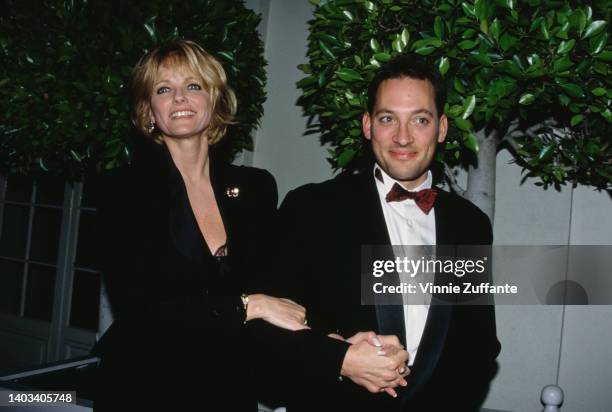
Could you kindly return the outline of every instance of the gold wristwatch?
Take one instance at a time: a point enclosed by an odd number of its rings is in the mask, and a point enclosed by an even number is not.
[[[244,293],[240,296],[242,302],[245,316],[244,324],[245,323],[247,322],[247,314],[249,299],[249,295]]]

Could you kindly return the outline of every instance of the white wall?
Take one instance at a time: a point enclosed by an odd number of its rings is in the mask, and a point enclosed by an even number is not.
[[[297,68],[298,64],[306,62],[307,33],[307,21],[312,17],[312,7],[307,1],[259,0],[259,3],[267,5],[267,28],[265,34],[265,56],[268,62],[267,100],[264,106],[264,117],[257,135],[252,165],[268,169],[276,178],[279,190],[279,198],[283,198],[286,192],[305,183],[324,181],[333,175],[326,158],[326,150],[322,148],[316,135],[303,136],[306,127],[306,120],[296,102],[300,94],[295,84],[304,76]]]
[[[499,358],[500,369],[485,405],[489,408],[512,411],[540,411],[540,389],[547,384],[558,383],[564,389],[566,397],[562,412],[612,410],[612,307],[500,306],[496,308],[499,337],[502,343],[502,352]],[[257,134],[254,154],[245,156],[245,163],[270,170],[277,179],[281,199],[287,191],[305,183],[322,181],[333,175],[326,160],[327,152],[320,145],[316,136],[302,136],[306,121],[296,103],[299,92],[294,84],[303,76],[295,66],[306,61],[307,21],[312,18],[312,6],[305,0],[252,0],[247,2],[254,10],[263,12],[265,22],[263,31],[268,63],[268,98],[261,127]],[[584,187],[543,190],[528,180],[522,184],[521,169],[510,162],[507,152],[498,154],[495,227],[495,244],[507,245],[612,244],[612,202],[609,196]]]

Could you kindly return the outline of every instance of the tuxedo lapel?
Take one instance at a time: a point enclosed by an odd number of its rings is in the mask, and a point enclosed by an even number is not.
[[[453,245],[457,244],[456,237],[457,239],[457,234],[452,230],[453,226],[453,222],[452,209],[449,194],[447,192],[437,189],[437,198],[434,206],[436,234],[436,245]]]
[[[436,366],[447,339],[447,334],[452,313],[452,306],[448,304],[436,304],[434,296],[431,304],[415,361],[412,368],[412,372],[409,379],[410,383],[403,394],[405,400],[427,381],[431,376]],[[456,243],[455,234],[452,229],[452,210],[447,193],[439,190],[434,208],[436,232],[436,244],[452,246]],[[440,284],[443,280],[439,276],[449,276],[442,274],[436,274],[435,283]]]
[[[360,202],[363,206],[361,210],[363,218],[363,228],[362,232],[361,245],[391,245],[390,239],[380,200],[374,179],[372,175],[368,173],[364,173],[359,176],[359,183],[360,189],[353,190],[353,193],[360,193]],[[405,338],[405,322],[401,296],[396,296],[397,300],[394,304],[375,305],[376,318],[378,326],[378,333],[382,335],[396,335],[404,346],[406,345]],[[397,273],[386,275],[396,277],[391,283],[398,284],[399,280]],[[391,255],[383,258],[393,260],[395,256]]]
[[[359,179],[355,188],[350,191],[355,194],[359,194],[355,204],[360,204],[364,206],[361,209],[361,215],[357,221],[361,222],[363,228],[361,232],[361,245],[390,245],[390,240],[377,189],[373,176],[367,173],[359,174]]]

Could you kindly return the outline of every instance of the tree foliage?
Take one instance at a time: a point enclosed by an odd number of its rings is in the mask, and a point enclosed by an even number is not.
[[[530,176],[538,176],[542,185],[571,183],[589,184],[610,190],[612,179],[612,140],[609,133],[612,120],[612,82],[610,66],[612,47],[609,38],[609,11],[604,1],[599,8],[591,2],[543,0],[478,0],[474,1],[444,0],[437,1],[425,0],[313,0],[315,17],[310,23],[308,63],[299,67],[306,75],[297,85],[304,91],[298,102],[310,117],[309,132],[322,132],[322,141],[331,144],[330,160],[336,169],[350,169],[358,167],[364,152],[360,118],[366,107],[367,85],[377,68],[398,53],[410,52],[430,57],[447,82],[448,100],[445,110],[452,126],[444,149],[439,152],[438,159],[451,166],[473,162],[478,149],[477,131],[494,132],[500,148],[507,147]]]
[[[0,172],[27,174],[43,171],[69,178],[77,178],[90,168],[112,168],[129,157],[128,137],[132,134],[128,91],[131,69],[142,54],[164,40],[182,37],[198,42],[222,62],[239,100],[237,123],[229,129],[227,154],[231,156],[240,150],[252,148],[251,134],[262,114],[266,76],[262,43],[256,31],[260,18],[238,1],[193,0],[188,2],[153,0],[137,2],[90,0],[8,0],[0,17],[0,110],[2,114],[0,125]]]

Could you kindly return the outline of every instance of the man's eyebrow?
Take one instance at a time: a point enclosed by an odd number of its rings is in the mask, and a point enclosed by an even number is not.
[[[425,108],[420,108],[422,109],[418,109],[408,112],[413,115],[416,114],[427,114],[433,117],[434,115],[431,111]],[[374,114],[376,115],[385,114],[393,114],[396,112],[392,110],[385,108],[379,108],[381,109],[376,110]]]

